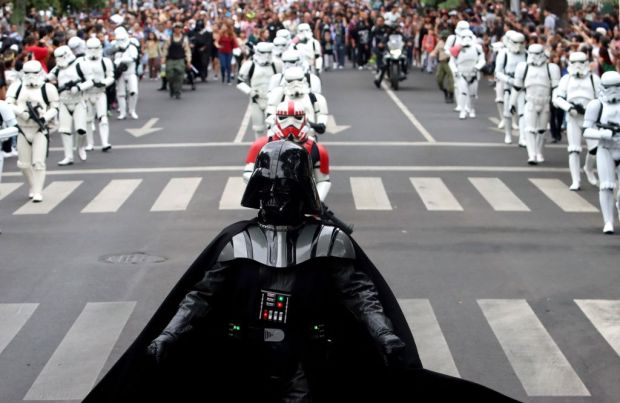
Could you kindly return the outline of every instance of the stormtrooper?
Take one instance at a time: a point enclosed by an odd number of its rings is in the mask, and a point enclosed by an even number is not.
[[[18,134],[17,123],[13,108],[4,101],[0,101],[0,144],[4,141],[10,139]],[[0,152],[0,183],[1,183],[3,167],[3,161],[4,157],[2,152]],[[2,197],[1,193],[0,197]],[[1,229],[0,232],[1,235]]]
[[[279,87],[270,92],[266,112],[266,122],[270,128],[274,127],[276,122],[276,108],[282,101],[293,100],[299,103],[304,110],[310,127],[309,136],[313,137],[317,134],[321,134],[325,133],[328,116],[328,109],[326,99],[320,94],[311,92],[302,69],[298,67],[290,67],[284,73],[285,84],[284,87]]]
[[[260,42],[254,48],[254,53],[252,59],[244,62],[239,71],[237,88],[250,97],[250,108],[253,128],[256,138],[266,134],[265,117],[265,111],[267,107],[269,85],[271,78],[282,70],[282,65],[276,61],[272,61],[272,44],[267,42]]]
[[[86,56],[80,61],[80,66],[88,82],[88,87],[85,91],[85,101],[88,109],[91,113],[91,122],[94,118],[98,124],[98,128],[102,146],[102,151],[106,152],[110,150],[111,146],[109,142],[109,126],[107,112],[107,105],[106,88],[110,86],[114,83],[114,67],[112,61],[108,58],[103,56],[103,52],[101,42],[96,38],[89,38],[86,43]],[[89,143],[92,144],[92,138]]]
[[[118,104],[120,110],[118,118],[120,120],[125,119],[128,110],[130,116],[134,119],[139,119],[136,113],[136,109],[138,98],[138,77],[136,73],[136,64],[139,56],[137,48],[130,41],[127,31],[123,27],[119,27],[114,30],[115,37],[114,50],[114,60],[116,84],[116,89]]]
[[[567,113],[567,131],[569,162],[572,183],[569,190],[579,190],[581,181],[580,166],[581,141],[583,121],[586,107],[590,101],[596,98],[600,88],[600,77],[591,73],[588,58],[584,52],[574,52],[569,55],[568,75],[563,76],[553,94],[553,104]],[[599,183],[593,171],[596,160],[596,141],[586,139],[588,151],[585,159],[584,172],[589,182],[595,186]]]
[[[305,60],[300,55],[299,51],[291,49],[284,52],[282,56],[282,73],[275,74],[271,79],[269,86],[270,93],[275,88],[281,87],[285,85],[284,75],[283,72],[292,67],[301,67],[304,73],[306,82],[309,86],[312,92],[316,94],[321,94],[322,92],[321,80],[317,75],[310,72],[309,67]]]
[[[620,74],[616,72],[605,72],[600,79],[601,88],[598,98],[589,102],[585,111],[583,126],[585,130],[583,134],[586,139],[598,141],[596,157],[596,161],[599,178],[599,201],[604,223],[603,233],[608,234],[614,233],[614,191],[617,187],[617,182],[620,178]],[[620,201],[616,205],[620,217]]]
[[[64,153],[64,158],[57,163],[60,167],[74,164],[74,156],[73,151],[74,145],[73,128],[78,136],[78,156],[83,162],[87,157],[85,147],[85,138],[87,123],[87,110],[82,92],[89,87],[79,61],[68,46],[60,46],[54,52],[56,65],[48,75],[48,80],[57,82],[60,103],[58,116],[59,124],[59,131],[63,145]]]
[[[84,40],[77,36],[73,36],[68,40],[67,44],[73,53],[77,58],[83,57],[85,55],[86,51],[86,43]]]
[[[272,57],[274,61],[277,61],[282,62],[282,57],[283,53],[287,50],[289,43],[285,38],[281,37],[277,37],[273,39],[273,44]]]
[[[303,23],[297,27],[297,35],[296,35],[294,48],[299,51],[308,63],[311,72],[320,76],[323,66],[323,60],[320,42],[314,38],[309,24]]]
[[[276,31],[276,38],[282,38],[286,40],[287,44],[287,46],[291,43],[292,39],[292,37],[291,32],[287,29],[280,29]]]
[[[254,169],[256,159],[263,146],[269,142],[283,139],[292,141],[300,145],[305,148],[309,155],[311,160],[313,177],[320,200],[324,201],[331,187],[329,175],[329,156],[325,147],[308,136],[309,127],[305,112],[299,103],[289,100],[278,105],[276,112],[276,123],[274,128],[269,136],[264,136],[256,140],[252,145],[246,158],[246,163],[243,175],[244,181],[247,183],[251,176]]]
[[[476,39],[474,33],[467,29],[460,32],[457,44],[460,48],[457,54],[450,58],[451,69],[456,72],[455,77],[457,84],[457,98],[461,107],[459,118],[464,120],[469,115],[470,118],[476,118],[473,101],[478,95],[478,83],[479,73],[486,63],[484,53],[480,45],[476,43]]]
[[[511,108],[510,100],[516,68],[519,62],[526,62],[526,55],[524,50],[525,36],[518,32],[511,30],[505,34],[503,39],[505,47],[499,51],[496,59],[495,76],[497,85],[496,91],[498,87],[502,93],[497,93],[496,103],[502,115],[503,127],[505,134],[504,142],[509,145],[512,141],[512,131],[515,127],[513,122],[514,118]],[[521,120],[523,112],[524,100],[525,93],[522,92],[518,94],[517,103],[517,114]],[[525,145],[525,137],[520,135],[523,131],[523,125],[521,121],[518,126],[520,130],[519,145]]]
[[[457,44],[458,37],[462,31],[469,29],[469,22],[462,20],[457,23],[455,29],[455,33],[447,37],[444,47],[444,51],[448,54],[451,55],[449,65],[451,68],[453,76],[456,77],[457,72],[454,68],[452,50]],[[462,107],[459,96],[457,97],[456,102],[455,111],[461,112]],[[454,93],[458,93],[458,80],[454,79]]]
[[[544,136],[549,122],[550,106],[552,92],[558,85],[560,78],[560,70],[558,65],[548,62],[548,57],[542,45],[538,44],[532,44],[527,48],[527,62],[520,62],[517,66],[513,86],[515,90],[511,92],[511,107],[516,111],[520,91],[525,91],[525,100],[523,120],[528,157],[528,164],[533,165],[544,162],[543,149],[545,140]]]
[[[42,193],[46,174],[46,160],[48,148],[50,127],[58,114],[59,106],[59,95],[55,86],[45,82],[45,74],[40,63],[36,61],[27,61],[23,67],[23,75],[21,80],[12,84],[7,91],[7,103],[11,105],[16,116],[20,131],[18,138],[18,159],[17,163],[29,185],[29,197],[34,203],[43,201]]]
[[[495,77],[494,84],[495,96],[495,100],[498,112],[498,122],[497,126],[499,130],[504,128],[503,104],[504,88],[503,83],[502,83]],[[505,48],[505,44],[501,41],[497,41],[492,43],[491,42],[491,46],[492,56],[495,63],[500,52],[502,52]]]

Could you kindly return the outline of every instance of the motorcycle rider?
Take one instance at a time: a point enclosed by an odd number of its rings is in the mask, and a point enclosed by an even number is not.
[[[39,61],[34,60],[24,63],[22,80],[12,84],[7,91],[7,97],[6,102],[11,105],[16,116],[20,131],[18,138],[18,158],[17,165],[21,170],[29,185],[29,198],[36,203],[43,201],[42,195],[46,172],[46,160],[49,140],[48,138],[50,127],[58,114],[59,106],[59,96],[56,87],[49,83],[45,83],[45,74]]]
[[[318,143],[308,136],[309,127],[306,115],[302,106],[295,101],[289,100],[279,104],[276,111],[276,123],[270,134],[257,139],[252,145],[246,158],[246,163],[243,174],[244,181],[247,183],[251,176],[254,169],[256,159],[261,149],[266,143],[283,139],[293,141],[305,148],[311,158],[313,178],[316,185],[318,194],[321,201],[324,201],[331,187],[329,175],[329,156],[327,151],[323,145]]]
[[[116,83],[116,89],[118,104],[120,110],[118,119],[122,120],[126,118],[127,110],[132,119],[138,119],[136,109],[138,98],[138,77],[136,73],[136,65],[139,57],[137,48],[131,44],[129,36],[125,28],[121,26],[114,29],[115,39],[113,46]]]
[[[511,92],[511,105],[514,111],[518,106],[518,97],[521,90],[525,90],[525,102],[523,120],[528,156],[528,164],[535,165],[544,161],[543,151],[545,138],[544,137],[549,121],[550,105],[552,92],[558,85],[560,78],[560,70],[558,65],[548,62],[548,56],[541,44],[532,44],[527,48],[527,62],[521,62],[517,65],[513,86],[516,91]]]
[[[481,46],[476,42],[476,38],[471,30],[465,29],[460,32],[457,44],[460,48],[457,54],[453,53],[453,57],[449,60],[452,65],[452,70],[456,72],[455,78],[457,82],[457,86],[458,90],[457,97],[460,101],[461,109],[459,115],[459,119],[465,119],[469,115],[470,119],[476,117],[474,105],[474,100],[478,95],[478,82],[480,71],[486,63],[484,53]]]
[[[372,51],[376,58],[376,77],[374,81],[375,86],[379,88],[386,70],[386,67],[383,58],[390,31],[390,27],[385,24],[383,17],[378,17],[375,25],[371,30],[370,36],[371,36]]]
[[[266,131],[265,122],[265,111],[267,107],[269,85],[271,78],[282,70],[282,65],[272,60],[272,52],[273,44],[266,42],[260,42],[254,48],[254,53],[251,60],[244,62],[239,71],[237,88],[250,97],[250,106],[252,121],[252,125],[256,138],[265,135]]]
[[[604,224],[603,233],[608,234],[614,233],[614,190],[618,187],[617,183],[620,178],[620,73],[613,71],[603,73],[600,80],[601,89],[597,98],[589,102],[586,108],[583,125],[584,129],[584,137],[598,142],[597,146],[596,161],[599,178],[599,201]],[[620,218],[620,202],[616,202],[616,206]]]
[[[571,173],[572,183],[569,190],[579,190],[581,186],[580,163],[581,143],[583,120],[585,109],[589,102],[596,98],[600,90],[600,77],[591,73],[589,62],[586,54],[582,52],[574,52],[569,55],[568,75],[563,76],[553,94],[553,104],[567,113],[567,131],[569,162],[569,168]],[[596,177],[593,171],[596,160],[596,141],[585,139],[588,149],[585,160],[584,171],[589,182],[594,186],[598,185]]]
[[[513,115],[511,111],[510,99],[513,88],[514,77],[517,65],[521,62],[525,62],[526,56],[524,48],[525,40],[525,36],[517,31],[509,30],[504,37],[504,48],[498,52],[496,60],[495,74],[496,82],[502,92],[501,98],[496,99],[497,107],[502,111],[504,123],[505,137],[504,142],[509,145],[512,141]],[[518,96],[517,114],[519,118],[519,129],[520,133],[519,142],[520,145],[525,145],[524,131],[522,119],[525,94],[521,92]]]

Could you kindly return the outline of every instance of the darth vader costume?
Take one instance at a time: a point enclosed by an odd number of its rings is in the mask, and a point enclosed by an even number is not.
[[[318,219],[321,206],[312,177],[310,159],[305,149],[288,140],[269,142],[260,152],[242,200],[242,206],[259,209],[258,218],[230,225],[206,248],[177,284],[134,343],[86,398],[85,403],[150,401],[165,402],[383,402],[438,401],[453,398],[490,402],[514,401],[485,387],[423,369],[410,330],[394,296],[378,271],[357,244],[341,230]]]

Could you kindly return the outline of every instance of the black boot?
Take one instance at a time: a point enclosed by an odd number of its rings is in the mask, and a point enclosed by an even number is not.
[[[444,94],[444,99],[445,103],[449,103],[449,98],[448,91],[444,89],[442,89],[442,91]]]
[[[162,84],[160,88],[159,87],[158,91],[166,91],[167,89],[167,80],[166,78],[162,78]]]
[[[448,98],[447,103],[451,103],[450,104],[454,103],[454,93],[448,91]]]

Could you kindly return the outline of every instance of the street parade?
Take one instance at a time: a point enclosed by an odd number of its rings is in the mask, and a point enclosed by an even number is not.
[[[620,402],[620,240],[620,15],[617,0],[505,1],[485,0],[20,0],[0,3],[0,401],[167,402],[610,402]]]

